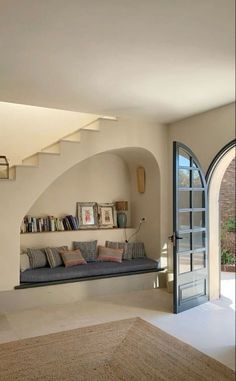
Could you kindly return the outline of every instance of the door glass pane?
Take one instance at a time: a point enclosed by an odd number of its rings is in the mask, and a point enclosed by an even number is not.
[[[202,188],[203,184],[202,186],[202,181],[200,176],[200,172],[196,170],[193,170],[192,173],[192,187],[197,188]]]
[[[183,273],[191,271],[191,259],[190,254],[180,254],[179,257],[179,273]]]
[[[192,233],[182,233],[184,234],[180,234],[180,237],[183,239],[178,239],[177,241],[178,251],[189,251],[190,249],[190,234]]]
[[[200,228],[205,227],[205,212],[193,212],[192,215],[192,220],[193,224],[192,222],[193,229],[196,228]]]
[[[201,231],[203,232],[194,232],[192,233],[193,243],[193,250],[195,249],[204,248],[205,246],[205,231]]]
[[[182,190],[184,191],[179,190],[179,209],[191,208],[190,207],[190,191],[186,191]]]
[[[192,256],[193,270],[201,269],[205,267],[205,252],[195,252],[197,253],[193,253]]]
[[[200,191],[195,191],[193,192],[192,193],[192,207],[195,208],[203,208],[205,207],[204,198],[204,192]]]
[[[204,295],[205,295],[206,291],[205,282],[205,280],[201,280],[201,281],[194,282],[187,285],[181,286],[180,287],[180,299],[184,300],[189,299],[193,297]]]
[[[190,213],[188,212],[179,212],[178,214],[179,218],[178,222],[179,230],[185,230],[190,229]]]
[[[190,171],[186,169],[179,169],[179,187],[190,187]]]
[[[179,151],[179,166],[190,166],[190,157],[184,150],[180,148]]]

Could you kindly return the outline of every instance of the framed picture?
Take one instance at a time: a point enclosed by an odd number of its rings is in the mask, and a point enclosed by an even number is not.
[[[116,227],[115,208],[115,204],[111,203],[104,203],[102,204],[98,204],[98,209],[99,227],[102,228],[113,228],[115,225]]]
[[[79,229],[83,229],[96,228],[98,227],[98,210],[97,203],[95,202],[77,202],[77,216],[79,220]]]

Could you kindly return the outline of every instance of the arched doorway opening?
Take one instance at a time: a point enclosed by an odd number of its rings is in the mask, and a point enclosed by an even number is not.
[[[221,185],[225,172],[232,161],[235,157],[235,150],[236,140],[233,140],[220,151],[212,162],[207,173],[207,179],[209,187],[209,196],[208,194],[209,202],[209,294],[210,300],[219,298],[221,293],[220,273],[221,271],[221,240],[220,217],[219,202]]]

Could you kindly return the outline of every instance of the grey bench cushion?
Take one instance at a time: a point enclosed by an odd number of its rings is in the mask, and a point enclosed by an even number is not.
[[[86,265],[82,265],[65,268],[64,266],[60,266],[55,268],[49,268],[47,267],[27,270],[21,273],[20,280],[21,283],[35,283],[55,281],[66,280],[78,278],[97,276],[108,275],[139,271],[148,271],[152,270],[154,271],[158,269],[158,262],[153,260],[146,257],[147,258],[141,258],[130,260],[123,261],[122,263],[106,262],[99,262],[87,263]]]

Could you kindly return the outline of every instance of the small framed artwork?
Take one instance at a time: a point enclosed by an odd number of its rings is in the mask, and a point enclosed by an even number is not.
[[[98,210],[97,203],[95,202],[77,202],[77,216],[79,220],[79,229],[83,229],[96,228],[98,227]]]
[[[102,204],[98,204],[98,208],[99,226],[101,228],[113,228],[115,225],[116,227],[115,210],[115,204],[111,203],[104,203]]]

